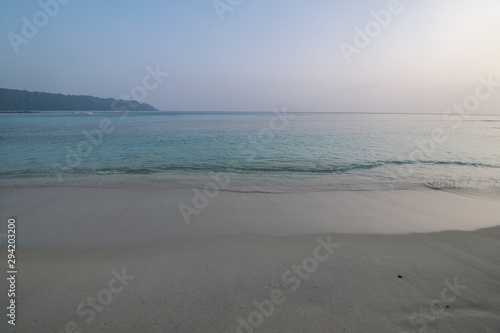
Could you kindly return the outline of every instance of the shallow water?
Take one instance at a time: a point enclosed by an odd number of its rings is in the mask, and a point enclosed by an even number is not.
[[[105,183],[150,185],[165,188],[202,187],[213,178],[213,172],[226,180],[225,189],[232,191],[291,192],[302,191],[410,189],[424,187],[496,196],[500,194],[500,116],[472,116],[467,119],[454,118],[444,119],[442,115],[307,113],[131,113],[127,114],[104,112],[40,112],[31,114],[0,114],[0,153],[3,158],[0,167],[0,183],[3,187],[13,183],[90,184],[101,184]]]

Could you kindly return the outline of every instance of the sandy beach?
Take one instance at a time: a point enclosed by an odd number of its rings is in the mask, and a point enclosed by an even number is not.
[[[500,0],[472,1],[257,1],[229,0],[195,1],[95,1],[35,0],[0,2],[0,32],[4,36],[0,56],[0,268],[1,333],[500,333]]]
[[[2,218],[15,217],[17,221],[17,323],[15,328],[2,321],[2,332],[47,332],[185,332],[495,332],[500,328],[500,262],[498,255],[500,236],[500,206],[497,199],[471,197],[434,190],[408,191],[344,191],[276,194],[220,192],[187,224],[179,210],[179,203],[192,204],[194,191],[150,191],[134,189],[118,189],[58,187],[0,189]],[[2,279],[1,289],[8,288],[7,281]]]

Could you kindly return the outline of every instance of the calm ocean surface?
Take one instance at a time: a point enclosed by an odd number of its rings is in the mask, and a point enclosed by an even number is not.
[[[214,177],[214,172],[229,180],[225,189],[233,191],[291,192],[302,191],[413,189],[426,187],[485,195],[500,196],[500,116],[472,116],[462,120],[456,115],[444,120],[443,115],[406,115],[315,113],[271,113],[131,113],[125,116],[121,113],[99,112],[40,112],[29,114],[0,114],[0,186],[29,185],[75,185],[145,186],[157,188],[177,188],[202,187]]]

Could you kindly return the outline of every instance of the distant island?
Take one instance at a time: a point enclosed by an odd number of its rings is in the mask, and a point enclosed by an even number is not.
[[[51,93],[37,92],[32,92],[24,90],[19,90],[0,88],[0,111],[109,111],[116,110],[143,111],[159,111],[155,108],[148,104],[127,100],[118,100],[111,98],[106,99],[83,95],[67,95]]]

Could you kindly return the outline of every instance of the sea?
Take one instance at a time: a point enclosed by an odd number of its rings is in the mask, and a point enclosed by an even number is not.
[[[218,187],[219,190],[241,192],[267,192],[278,193],[346,190],[358,191],[432,189],[482,196],[500,197],[500,115],[331,113],[289,112],[284,108],[268,112],[170,112],[48,111],[29,113],[0,113],[0,187],[45,186],[142,187],[154,190]]]

